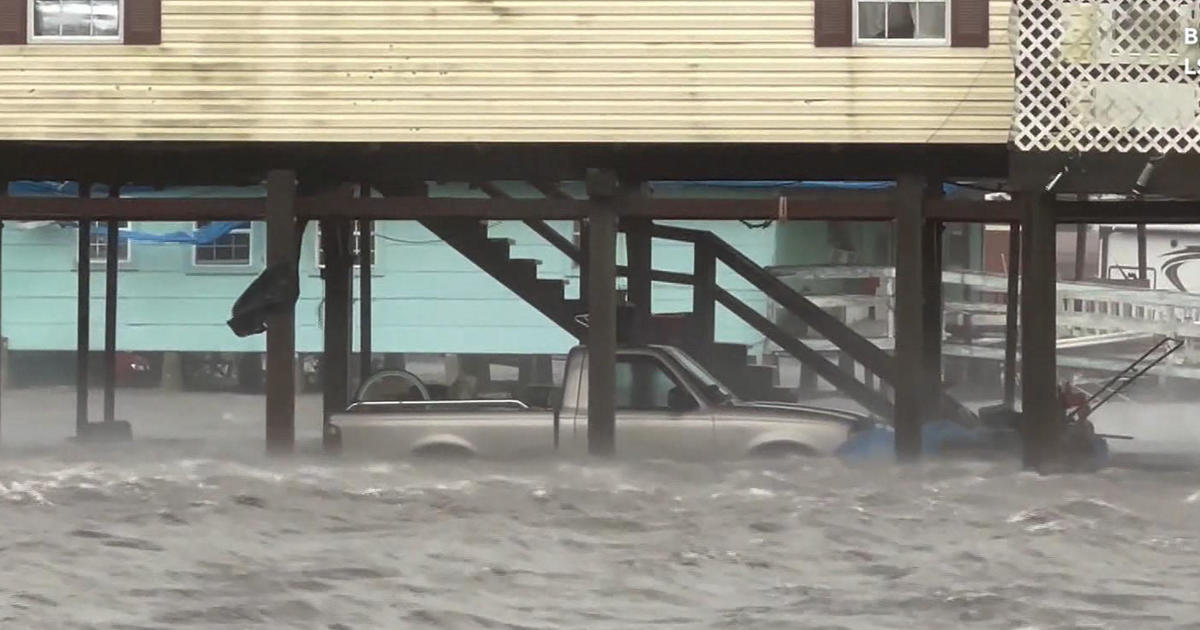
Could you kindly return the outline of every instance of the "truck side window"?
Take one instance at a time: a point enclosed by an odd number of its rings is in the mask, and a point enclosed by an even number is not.
[[[618,358],[616,365],[616,409],[621,410],[645,410],[669,411],[669,392],[676,387],[682,387],[657,359],[651,356],[639,355]]]

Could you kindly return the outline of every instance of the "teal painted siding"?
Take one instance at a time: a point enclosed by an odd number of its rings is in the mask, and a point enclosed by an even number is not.
[[[374,348],[377,352],[564,353],[574,340],[415,222],[377,222],[376,257],[373,269]],[[196,266],[192,245],[131,243],[131,260],[121,266],[118,347],[125,350],[263,351],[263,336],[239,339],[225,325],[233,301],[265,266],[265,224],[252,226],[251,265],[234,267]],[[75,230],[50,226],[21,231],[11,224],[4,231],[3,331],[13,350],[70,350],[75,346]],[[320,313],[323,289],[317,267],[315,227],[309,224],[301,251],[301,298],[297,306],[297,349],[313,353],[321,348]],[[515,239],[514,257],[542,259],[539,276],[568,279],[568,295],[578,293],[578,269],[519,221],[492,224],[491,234]],[[775,228],[750,229],[737,222],[671,222],[677,225],[713,230],[762,265],[774,262]],[[691,245],[656,240],[653,255],[656,267],[676,271],[691,271]],[[655,283],[654,312],[690,311],[690,288]],[[93,264],[91,315],[93,347],[101,348],[103,329],[104,266]],[[717,330],[719,340],[753,344],[762,338],[718,307]],[[718,275],[722,285],[762,311],[767,306],[762,295],[724,270]],[[133,229],[163,233],[193,228],[188,223],[137,223]],[[472,196],[466,187],[439,187],[437,195]],[[554,227],[570,238],[572,222],[553,222]],[[514,197],[537,194],[512,186]],[[677,189],[656,194],[680,194]],[[623,245],[617,257],[624,262]]]

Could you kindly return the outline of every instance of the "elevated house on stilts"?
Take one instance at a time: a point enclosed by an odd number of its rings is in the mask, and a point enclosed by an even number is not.
[[[1074,169],[1057,184],[1062,191],[1093,190],[1137,175],[1149,154],[1193,155],[1196,98],[1187,108],[1182,66],[1129,58],[1144,39],[1096,40],[1096,24],[1134,3],[956,0],[393,0],[298,3],[281,0],[0,0],[0,173],[6,182],[35,179],[108,185],[106,198],[10,199],[0,202],[2,219],[99,221],[115,241],[118,221],[266,220],[268,263],[284,268],[296,259],[297,233],[305,221],[320,222],[324,265],[324,350],[326,410],[343,407],[349,392],[355,223],[366,252],[373,220],[415,220],[570,334],[591,345],[595,391],[610,390],[617,331],[615,278],[626,275],[631,339],[650,342],[668,333],[648,308],[655,283],[693,286],[691,312],[682,320],[692,352],[712,366],[722,361],[713,341],[714,312],[718,303],[862,403],[894,418],[902,455],[917,454],[921,418],[958,409],[941,388],[941,226],[950,221],[1023,224],[1025,409],[1032,418],[1053,413],[1053,223],[1139,215],[1145,205],[1052,201],[1045,188],[1069,155],[1099,154],[1118,170]],[[710,232],[658,223],[677,220],[873,221],[892,224],[895,236],[897,345],[885,353]],[[267,339],[267,440],[273,450],[293,447],[295,308],[285,290],[237,322],[247,333],[265,327]],[[645,183],[658,180],[884,180],[897,185],[884,191],[808,191],[761,200],[664,198],[647,193]],[[583,289],[571,298],[488,232],[487,220],[521,220],[582,266]],[[836,346],[848,359],[833,364],[721,286],[726,277],[740,277]],[[265,199],[123,198],[121,187],[264,184]],[[952,200],[941,197],[942,181],[1010,178],[1013,201]],[[679,240],[695,250],[690,272],[657,270],[649,254],[651,239]],[[105,349],[111,366],[114,349],[118,264],[108,259]],[[468,182],[491,196],[471,199],[431,198],[428,182]],[[491,182],[521,179],[544,193],[539,199],[511,198]],[[575,243],[544,225],[554,219],[582,221],[585,234]],[[88,349],[88,300],[78,301],[78,349]],[[1117,104],[1156,104],[1152,118],[1131,118]],[[1191,216],[1191,205],[1170,203],[1153,209],[1165,218]],[[1195,3],[1154,0],[1174,20]],[[560,181],[586,181],[586,199],[563,194]],[[1195,183],[1160,163],[1161,185]],[[363,349],[369,356],[370,308],[360,311]],[[612,410],[595,409],[591,421],[612,426]],[[1137,82],[1161,84],[1153,97],[1141,96]],[[87,296],[90,275],[82,264],[77,289]],[[1160,131],[1106,133],[1141,124]],[[369,296],[370,274],[363,270],[358,291]],[[93,431],[81,402],[78,429]],[[620,265],[615,245],[622,234],[627,259]],[[1097,73],[1107,73],[1109,87],[1095,88]],[[80,230],[80,252],[91,242],[87,228]],[[1116,55],[1097,66],[1088,55]]]

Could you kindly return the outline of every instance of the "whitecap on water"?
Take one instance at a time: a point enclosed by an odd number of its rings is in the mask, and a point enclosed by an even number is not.
[[[15,503],[32,503],[42,505],[53,505],[38,489],[34,488],[32,484],[14,481],[6,485],[0,481],[0,497],[7,501]]]
[[[1056,522],[1060,519],[1059,515],[1053,513],[1044,509],[1038,508],[1032,508],[1023,510],[1008,517],[1007,522],[1011,524],[1020,524],[1043,525]]]

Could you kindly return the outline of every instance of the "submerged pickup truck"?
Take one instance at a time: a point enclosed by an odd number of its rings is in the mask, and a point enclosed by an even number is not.
[[[786,403],[743,402],[684,351],[668,346],[618,348],[616,360],[616,450],[619,457],[687,460],[691,461],[765,456],[834,454],[850,437],[876,426],[874,419],[848,411]],[[561,385],[547,409],[540,409],[517,400],[389,400],[371,392],[374,376],[361,386],[354,402],[342,413],[332,414],[327,430],[333,447],[348,455],[389,458],[418,455],[515,459],[555,454],[576,455],[587,454],[588,351],[580,345],[569,352]],[[412,384],[428,398],[425,387],[418,381]]]

